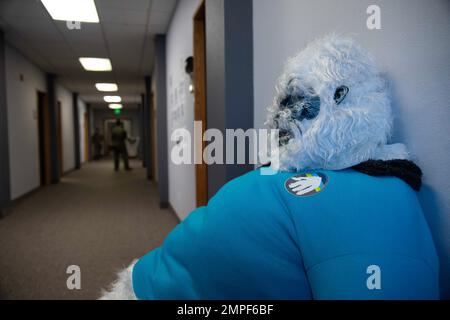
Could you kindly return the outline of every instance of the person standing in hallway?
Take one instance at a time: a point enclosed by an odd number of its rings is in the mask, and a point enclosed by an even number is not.
[[[127,132],[124,128],[123,123],[117,118],[116,124],[112,131],[112,145],[114,157],[114,161],[115,171],[119,171],[120,157],[123,158],[125,170],[131,170],[128,161],[128,154],[125,142],[127,138]]]

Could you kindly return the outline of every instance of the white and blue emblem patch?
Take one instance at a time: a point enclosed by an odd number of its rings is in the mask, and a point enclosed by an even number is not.
[[[285,185],[286,190],[290,193],[296,196],[310,196],[320,192],[325,188],[327,184],[329,179],[324,173],[316,172],[312,172],[310,173],[304,173],[293,176],[286,180]]]

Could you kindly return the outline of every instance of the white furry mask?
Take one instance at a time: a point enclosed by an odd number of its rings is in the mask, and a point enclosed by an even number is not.
[[[272,128],[280,129],[280,144],[279,157],[281,170],[322,169],[338,170],[347,168],[370,159],[388,160],[393,159],[406,159],[408,154],[405,146],[400,144],[386,145],[391,132],[392,122],[391,108],[386,85],[369,53],[364,50],[351,39],[332,35],[313,42],[295,57],[289,60],[277,86],[277,94],[272,105],[269,109],[267,124]]]

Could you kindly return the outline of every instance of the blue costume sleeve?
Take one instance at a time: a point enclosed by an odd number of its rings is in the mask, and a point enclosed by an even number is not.
[[[166,238],[162,246],[154,250],[147,254],[138,261],[133,270],[133,286],[136,296],[140,299],[152,300],[155,299],[177,299],[198,298],[195,287],[189,272],[186,268],[204,268],[202,250],[203,244],[201,239],[204,220],[205,206],[192,212],[188,218],[182,223],[177,226]]]
[[[272,177],[264,177],[255,171],[228,183],[209,201],[208,206],[197,209],[193,212],[169,234],[162,246],[141,258],[135,266],[133,272],[133,284],[136,295],[141,299],[311,299],[310,290],[297,244],[294,240],[294,230],[291,220],[280,199],[278,187]]]

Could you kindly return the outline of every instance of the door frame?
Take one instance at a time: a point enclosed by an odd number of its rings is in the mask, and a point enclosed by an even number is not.
[[[51,151],[50,144],[51,146],[50,135],[50,117],[49,110],[48,97],[46,93],[41,91],[37,91],[37,121],[39,158],[40,180],[40,185],[43,186],[51,184]]]
[[[206,44],[205,19],[205,1],[203,0],[194,15],[193,20],[193,45],[194,51],[193,55],[194,59],[194,117],[195,121],[201,121],[202,125],[201,132],[201,137],[203,137],[206,127]],[[204,139],[202,139],[201,150],[196,149],[195,151],[197,159],[202,159],[195,165],[196,179],[196,203],[198,207],[206,205],[208,201],[208,190],[207,165],[203,160],[203,152],[206,146]]]
[[[84,162],[85,162],[89,161],[90,157],[90,141],[89,122],[89,116],[88,112],[84,112],[83,118],[84,120],[84,160],[83,158]]]
[[[64,172],[64,167],[63,146],[62,125],[62,111],[61,102],[57,100],[57,120],[56,124],[57,128],[57,148],[59,168],[60,177],[63,176]]]

